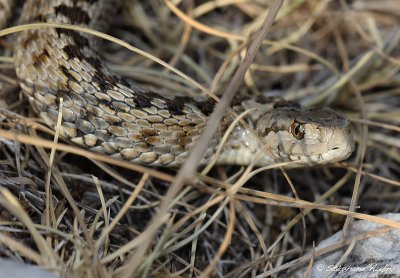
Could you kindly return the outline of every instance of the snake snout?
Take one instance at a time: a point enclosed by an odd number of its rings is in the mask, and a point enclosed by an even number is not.
[[[347,121],[346,125],[340,128],[334,129],[332,136],[328,143],[328,151],[326,159],[334,162],[342,160],[347,158],[351,155],[354,150],[355,146],[354,138],[353,137],[353,133],[350,121]]]

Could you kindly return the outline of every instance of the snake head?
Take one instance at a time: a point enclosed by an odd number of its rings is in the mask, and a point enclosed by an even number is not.
[[[289,167],[294,167],[332,163],[343,160],[350,156],[354,149],[354,140],[350,121],[329,108],[321,108],[302,109],[299,107],[275,107],[261,116],[256,123],[256,130],[266,147],[268,156],[275,155],[275,161],[280,162],[294,162],[294,165],[289,165]]]

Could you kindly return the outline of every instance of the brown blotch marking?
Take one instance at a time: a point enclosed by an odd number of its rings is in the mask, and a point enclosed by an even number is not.
[[[97,83],[101,91],[105,93],[106,91],[114,88],[113,84],[117,82],[124,82],[115,75],[110,76],[110,75],[105,74],[103,69],[103,65],[100,59],[96,57],[87,57],[80,51],[78,47],[71,45],[66,45],[63,49],[69,57],[71,59],[75,57],[80,60],[84,60],[90,64],[94,67],[96,71],[92,78],[92,82]]]
[[[75,7],[71,7],[64,5],[66,4],[62,4],[54,8],[56,15],[61,14],[65,16],[71,20],[71,23],[76,24],[87,24],[90,22],[90,18],[87,12],[83,10],[79,7],[73,6]]]
[[[76,127],[76,131],[77,133],[75,137],[83,137],[88,134],[86,133],[81,130],[77,128]],[[98,144],[95,145],[101,145],[100,143],[102,142],[100,141],[99,140]]]
[[[96,69],[96,73],[92,76],[92,81],[97,83],[99,87],[102,92],[105,92],[114,88],[112,84],[119,80],[114,80],[113,78],[106,74],[105,74],[103,69],[101,60],[99,58],[95,57],[87,57],[80,51],[78,47],[71,45],[66,45],[63,49],[70,58],[71,59],[75,57],[80,60],[84,60],[86,61],[90,64]]]
[[[165,101],[167,108],[173,116],[174,115],[182,115],[183,113],[183,108],[185,107],[185,103],[188,102],[193,101],[188,97],[176,97],[172,99],[165,99]]]
[[[97,74],[92,77],[92,81],[97,83],[100,88],[100,90],[104,92],[113,88],[113,85],[107,81],[106,81],[100,77],[99,78],[99,74]]]
[[[102,63],[100,59],[96,57],[86,57],[87,62],[91,64],[96,70],[100,69],[102,67]]]
[[[37,15],[32,18],[32,22],[47,22],[47,19],[45,15],[41,14]]]
[[[299,103],[291,101],[281,100],[275,103],[273,107],[275,109],[281,108],[290,110],[297,111],[301,110],[301,107]]]
[[[214,109],[215,105],[215,101],[213,99],[209,98],[209,99],[203,102],[199,103],[198,108],[199,106],[200,111],[206,116],[210,116]]]
[[[65,66],[61,65],[59,68],[61,71],[65,76],[68,80],[75,80],[74,76],[70,74],[68,70]]]
[[[269,104],[274,103],[274,104],[279,102],[280,100],[281,102],[281,99],[274,97],[267,97],[263,95],[258,95],[256,98],[256,102],[262,104]]]
[[[74,5],[75,5],[80,2],[85,3],[93,4],[98,2],[98,0],[73,0]]]
[[[140,92],[136,92],[135,96],[134,94],[134,99],[138,106],[143,108],[155,106],[150,102],[155,98],[164,99],[164,97],[155,93],[151,92],[144,92],[146,93]]]
[[[172,99],[167,99],[166,104],[172,115],[178,115],[183,114],[183,110],[186,105],[184,104],[190,103],[194,104],[205,116],[209,116],[212,112],[214,109],[215,103],[212,99],[208,99],[204,101],[200,102],[195,101],[189,97],[183,96],[178,96]]]
[[[276,122],[274,122],[271,127],[265,129],[264,133],[260,135],[263,136],[268,135],[271,131],[275,132],[275,133],[279,131],[288,131],[289,128],[288,127],[284,125],[282,126],[278,126]]]
[[[80,60],[86,60],[86,58],[83,54],[79,49],[80,48],[73,45],[67,45],[63,47],[63,51],[68,55],[69,59],[78,58]]]
[[[74,30],[70,30],[58,28],[56,30],[57,34],[61,37],[61,34],[64,34],[72,39],[75,44],[81,46],[79,47],[88,46],[90,44],[88,39],[80,34],[80,33]]]
[[[243,101],[249,100],[251,97],[248,95],[240,94],[236,94],[234,98],[231,103],[231,106],[239,106],[241,105]]]
[[[68,90],[57,90],[55,94],[56,98],[56,103],[58,108],[59,104],[59,99],[62,98],[65,100],[67,99],[68,101],[71,100],[70,94]]]
[[[105,92],[114,88],[115,87],[111,84],[114,82],[108,75],[104,74],[102,70],[100,69],[96,69],[96,71],[95,75],[92,76],[92,81],[97,83],[100,88],[101,92]]]
[[[246,94],[237,94],[232,101],[232,105],[230,106],[241,106],[242,102],[245,101],[249,100],[254,99],[254,96]],[[257,103],[264,104],[270,104],[275,103],[281,100],[281,98],[275,97],[267,97],[263,95],[257,95],[255,99]]]
[[[131,84],[124,78],[117,75],[114,75],[112,76],[114,80],[118,80],[118,82],[125,86],[129,88],[131,87]]]
[[[40,66],[40,65],[44,63],[45,59],[49,58],[50,55],[49,54],[47,50],[48,49],[44,49],[39,55],[35,56],[32,57],[33,62],[33,66],[36,68]]]
[[[139,107],[150,107],[154,106],[151,102],[154,98],[164,101],[167,108],[169,112],[173,115],[182,115],[184,114],[183,110],[185,106],[186,105],[184,104],[189,102],[194,103],[192,99],[188,97],[179,97],[169,98],[163,96],[163,95],[150,91],[146,91],[148,92],[136,92],[136,94],[134,98],[137,103]],[[199,108],[201,108],[201,106],[197,105]]]
[[[39,39],[38,33],[37,31],[33,31],[27,38],[23,43],[23,48],[28,48],[28,44],[32,41],[35,41]]]

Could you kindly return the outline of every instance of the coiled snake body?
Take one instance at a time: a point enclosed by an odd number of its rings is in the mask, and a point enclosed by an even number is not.
[[[58,114],[59,98],[63,97],[61,134],[74,143],[96,151],[127,160],[152,165],[177,166],[184,162],[206,124],[213,107],[213,102],[204,97],[193,98],[169,96],[141,90],[108,69],[96,53],[94,39],[90,35],[63,29],[45,28],[20,32],[15,47],[15,62],[16,72],[22,89],[34,109],[49,126],[55,127]],[[217,164],[249,164],[260,153],[256,165],[268,165],[278,161],[296,161],[296,165],[302,166],[334,162],[347,158],[353,150],[354,144],[349,121],[328,108],[318,109],[302,109],[295,103],[270,98],[259,97],[237,100],[234,107],[237,112],[255,108],[244,118],[254,133],[238,125],[233,130],[218,157]],[[21,23],[44,22],[52,22],[78,24],[99,30],[104,28],[115,1],[107,0],[27,0],[24,5]],[[227,114],[204,157],[201,162],[206,163],[212,158],[223,135],[233,118]]]

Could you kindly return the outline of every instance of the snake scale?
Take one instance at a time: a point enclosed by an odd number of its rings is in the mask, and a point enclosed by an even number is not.
[[[158,166],[178,166],[183,163],[205,127],[209,116],[213,110],[214,102],[204,96],[190,98],[145,91],[137,87],[130,81],[112,72],[104,63],[96,52],[98,43],[90,35],[65,29],[43,28],[18,32],[14,50],[15,66],[18,79],[23,92],[27,97],[34,110],[50,127],[55,128],[59,106],[59,100],[63,97],[61,135],[78,145],[100,153],[143,164]],[[247,165],[258,156],[257,165],[269,165],[275,162],[294,161],[296,166],[305,166],[335,162],[346,158],[352,153],[354,146],[350,122],[329,108],[315,109],[303,109],[296,103],[275,98],[260,97],[245,97],[235,101],[233,108],[238,113],[255,108],[243,118],[254,133],[239,125],[233,128],[218,157],[217,164],[228,164]],[[112,12],[115,8],[115,1],[109,0],[26,0],[22,11],[20,23],[53,22],[80,25],[98,30],[105,30]],[[202,160],[203,165],[212,159],[223,135],[234,118],[227,113]]]

